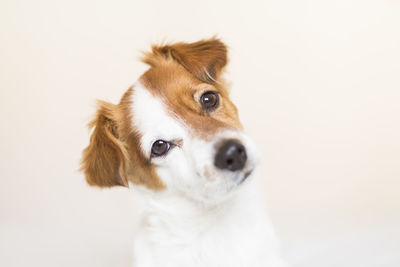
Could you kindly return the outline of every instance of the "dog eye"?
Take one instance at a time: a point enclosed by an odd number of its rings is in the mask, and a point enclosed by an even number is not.
[[[169,142],[162,140],[158,140],[153,143],[151,151],[151,156],[154,157],[158,157],[163,155],[167,153],[169,150],[171,146]]]
[[[207,91],[209,92],[205,92],[200,98],[200,102],[204,111],[210,112],[214,110],[218,107],[219,103],[219,97],[217,93],[212,91]]]

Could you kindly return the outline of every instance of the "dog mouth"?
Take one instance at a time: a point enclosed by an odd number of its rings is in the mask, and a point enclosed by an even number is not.
[[[247,180],[248,177],[252,174],[253,170],[249,170],[251,171],[247,171],[243,176],[239,182],[238,184],[240,185],[241,184],[246,180]]]

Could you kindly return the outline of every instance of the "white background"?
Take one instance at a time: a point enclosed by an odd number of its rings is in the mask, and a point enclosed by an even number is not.
[[[83,176],[78,171],[81,150],[88,144],[89,136],[86,125],[94,112],[96,98],[116,103],[125,91],[147,67],[138,60],[141,50],[147,50],[151,43],[163,41],[194,41],[217,34],[231,48],[227,76],[232,82],[232,97],[239,109],[241,119],[247,131],[256,141],[263,153],[262,169],[266,198],[287,258],[298,266],[400,266],[400,2],[395,0],[357,1],[191,1],[8,1],[0,0],[0,13],[0,266],[128,266],[135,216],[134,189],[97,190],[86,185]]]

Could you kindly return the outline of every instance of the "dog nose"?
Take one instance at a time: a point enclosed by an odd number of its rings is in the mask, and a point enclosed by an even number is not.
[[[228,140],[220,147],[216,155],[215,159],[214,164],[217,168],[225,170],[226,169],[231,171],[235,171],[243,169],[247,159],[247,156],[245,148],[241,143],[235,140]]]

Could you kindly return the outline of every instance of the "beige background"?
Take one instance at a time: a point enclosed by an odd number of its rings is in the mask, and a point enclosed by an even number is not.
[[[95,98],[117,102],[123,93],[147,67],[138,60],[141,50],[146,50],[153,41],[194,41],[217,34],[230,46],[230,61],[227,76],[232,82],[232,98],[239,108],[241,118],[248,132],[262,149],[265,192],[271,215],[282,241],[287,257],[299,266],[400,266],[400,49],[400,2],[395,0],[357,1],[195,1],[8,1],[0,0],[0,7],[0,171],[0,266],[127,266],[133,233],[134,209],[134,189],[97,190],[86,185],[78,169],[81,150],[87,145],[89,136],[85,125],[93,114]]]

